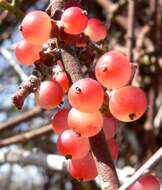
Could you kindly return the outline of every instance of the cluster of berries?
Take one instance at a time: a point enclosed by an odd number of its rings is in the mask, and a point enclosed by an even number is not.
[[[51,80],[41,82],[40,87],[36,93],[36,100],[39,106],[45,109],[53,109],[61,103],[64,94],[68,93],[68,101],[72,108],[71,109],[65,108],[56,113],[52,120],[52,124],[54,132],[59,135],[57,143],[57,146],[59,153],[70,159],[68,168],[71,175],[78,180],[88,181],[94,179],[97,175],[97,169],[90,150],[90,146],[88,138],[98,134],[103,129],[111,156],[113,160],[117,160],[119,151],[118,145],[113,137],[115,135],[117,127],[117,120],[128,122],[134,121],[140,118],[146,110],[147,106],[147,100],[144,92],[139,88],[129,85],[128,85],[133,73],[132,66],[127,57],[115,51],[109,51],[101,56],[97,61],[94,72],[95,74],[95,79],[89,78],[88,77],[80,80],[70,85],[70,81],[66,72],[62,69],[61,71],[55,72],[51,79]],[[53,27],[57,27],[64,30],[65,33],[72,35],[84,35],[94,42],[98,42],[106,38],[107,34],[106,26],[99,19],[88,19],[86,11],[85,11],[78,7],[70,7],[64,11],[59,21],[55,21],[50,18],[47,13],[40,11],[33,11],[26,15],[22,22],[20,29],[24,39],[16,45],[16,58],[23,64],[32,64],[41,58],[41,53],[43,50],[43,44],[47,42],[52,36]],[[108,113],[101,113],[102,108],[106,101]]]
[[[24,40],[23,40],[17,44],[16,51],[16,56],[19,61],[23,64],[27,64],[29,65],[40,59],[40,52],[43,50],[42,45],[48,41],[52,35],[52,31],[55,31],[55,28],[63,29],[65,33],[72,35],[80,35],[83,33],[90,38],[91,41],[97,42],[102,40],[106,37],[107,33],[107,30],[104,24],[99,20],[94,18],[88,20],[88,18],[86,15],[86,11],[85,11],[78,7],[70,7],[64,11],[62,15],[61,20],[57,21],[54,20],[50,18],[46,12],[40,11],[33,11],[27,14],[23,20],[20,27],[20,30],[24,38]]]

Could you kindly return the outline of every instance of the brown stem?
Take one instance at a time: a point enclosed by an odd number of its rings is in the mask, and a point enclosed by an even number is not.
[[[119,186],[119,182],[114,165],[112,159],[110,155],[110,151],[107,148],[107,146],[105,138],[102,131],[96,135],[90,138],[89,139],[91,147],[96,164],[101,185],[102,190],[117,190],[117,189]],[[72,79],[72,82],[74,82],[82,78],[83,78],[81,73],[80,68],[78,64],[75,63],[78,62],[75,56],[72,55],[74,55],[74,51],[73,54],[68,53],[66,58],[67,60],[64,59],[64,64],[66,69],[67,67],[68,71],[66,72],[68,72]],[[67,52],[64,51],[64,56],[65,56]],[[72,59],[76,60],[72,62],[71,61]],[[68,58],[69,56],[69,60]],[[102,150],[101,148],[102,146]]]
[[[12,98],[13,104],[19,109],[21,109],[24,103],[25,98],[31,93],[36,91],[38,88],[40,84],[40,82],[39,78],[33,75],[32,75],[24,82],[23,82],[21,86],[20,87],[20,88]]]
[[[70,76],[73,83],[78,80],[82,78],[83,78],[82,75],[81,67],[75,51],[73,47],[69,46],[65,46],[62,48],[62,52],[61,54],[65,69]]]
[[[114,165],[109,151],[107,147],[106,141],[102,131],[95,136],[90,138],[89,139],[91,146],[91,147],[98,171],[98,174],[101,180],[101,182],[102,190],[117,190],[118,186],[119,186],[119,182]],[[62,50],[61,54],[65,69],[67,71],[71,78],[73,83],[82,78],[84,78],[83,77],[79,61],[77,57],[75,49],[71,46],[68,45],[64,46],[66,45],[62,46]],[[63,4],[61,2],[67,2],[64,0],[60,0],[59,6],[58,7],[54,7],[54,9],[60,12],[61,12]],[[51,16],[57,15],[56,14],[53,10],[52,6],[56,6],[55,1],[55,0],[51,0],[51,9],[52,7]]]
[[[46,10],[47,13],[51,15],[51,17],[55,20],[56,19],[57,20],[58,19],[59,20],[62,13],[62,11],[64,7],[64,4],[68,1],[66,0],[50,0],[50,3]]]
[[[102,131],[101,132],[97,134],[97,135],[90,138],[89,139],[91,147],[96,164],[101,185],[102,189],[103,190],[117,190],[117,189],[119,186],[119,182],[114,165],[111,157],[110,152],[107,147],[106,141]],[[72,53],[74,54],[68,53],[66,59],[64,59],[64,67],[68,69],[67,71],[71,77],[72,78],[72,82],[74,82],[82,78],[82,74],[79,67],[77,59],[74,55],[75,55],[75,51]],[[64,56],[65,56],[67,52],[66,53],[64,52],[65,53]],[[73,60],[73,62],[70,61]]]
[[[91,147],[94,157],[99,175],[100,182],[102,190],[117,190],[119,186],[119,182],[115,168],[111,157],[110,152],[108,149],[103,131],[102,131],[95,136],[89,138],[90,143]]]

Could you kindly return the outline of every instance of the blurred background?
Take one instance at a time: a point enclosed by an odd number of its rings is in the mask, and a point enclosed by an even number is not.
[[[45,111],[36,106],[33,95],[30,95],[25,101],[24,107],[21,111],[16,109],[12,104],[11,98],[18,89],[21,82],[27,78],[32,72],[32,66],[23,66],[16,60],[14,52],[15,44],[23,38],[18,30],[23,14],[29,11],[37,9],[45,10],[49,4],[48,0],[11,0],[6,1],[0,0],[0,148],[0,190],[83,190],[96,190],[100,189],[96,182],[82,183],[72,179],[66,170],[66,162],[64,158],[57,155],[56,144],[57,136],[51,130],[49,126],[51,118],[60,107],[55,110],[49,111]],[[148,109],[144,116],[139,120],[135,122],[126,124],[118,122],[118,131],[116,139],[120,146],[120,153],[118,161],[115,163],[118,171],[120,180],[123,182],[153,154],[158,149],[162,146],[162,48],[162,0],[137,0],[134,19],[134,33],[131,39],[132,48],[128,45],[130,41],[128,20],[129,22],[129,6],[127,0],[82,0],[80,2],[91,18],[96,17],[105,23],[108,28],[108,38],[103,42],[104,46],[110,49],[114,49],[126,54],[131,53],[130,58],[139,65],[134,79],[133,84],[139,86],[145,90],[148,98]],[[162,159],[149,172],[156,174],[162,181]]]

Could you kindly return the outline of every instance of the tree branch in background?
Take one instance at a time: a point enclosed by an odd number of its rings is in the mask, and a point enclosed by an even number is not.
[[[12,0],[11,3],[11,5],[15,7],[15,6],[18,7],[20,6],[20,0]]]
[[[5,162],[12,163],[21,163],[27,165],[32,165],[39,166],[43,168],[60,172],[67,168],[67,160],[63,156],[52,154],[47,154],[40,152],[34,152],[26,151],[22,149],[19,149],[19,150],[0,152],[0,164],[7,163]],[[128,166],[127,166],[122,169],[117,169],[119,177],[121,181],[124,181],[124,184],[117,190],[125,190],[128,188],[139,178],[147,171],[152,167],[161,159],[162,155],[162,146],[143,166],[132,175],[132,177],[127,177],[133,173],[134,169]],[[98,183],[99,179],[96,179],[97,183]]]
[[[43,111],[40,107],[36,107],[16,117],[6,121],[7,122],[0,123],[0,132],[5,131],[9,129],[15,128],[14,127],[22,122],[24,122],[35,117],[36,116],[40,115]]]
[[[21,19],[22,18],[24,14],[23,13],[19,8],[19,7],[15,5],[17,4],[12,4],[11,2],[11,4],[4,0],[0,0],[0,7],[1,7],[6,10],[13,14],[19,19]]]
[[[134,31],[135,27],[134,29],[135,19],[135,14],[136,0],[129,0],[128,3],[129,1],[128,8],[128,25],[127,40],[127,51],[128,51],[127,55],[130,61],[133,62],[133,49],[134,35]]]
[[[154,118],[154,125],[155,127],[159,127],[162,121],[162,116],[161,118],[162,114],[162,104],[161,104],[155,117]]]
[[[121,16],[114,14],[117,12],[118,12],[119,9],[127,4],[127,0],[120,1],[117,3],[112,3],[112,1],[108,0],[97,0],[98,4],[102,7],[105,13],[107,22],[110,23],[111,23],[112,19],[114,21],[121,27],[125,30],[127,30],[126,17],[119,15]]]
[[[25,143],[29,141],[30,140],[35,139],[41,136],[48,135],[46,134],[52,133],[52,129],[51,125],[48,125],[43,127],[27,132],[17,135],[7,138],[0,140],[0,147],[4,147],[12,144]]]
[[[104,11],[105,11],[107,21],[109,21],[112,16],[112,11],[113,3],[111,1],[107,0],[97,0],[97,1],[100,5],[101,6],[102,6]]]
[[[144,128],[146,130],[153,130],[154,127],[153,126],[154,112],[154,107],[155,97],[155,93],[152,87],[151,87],[148,94],[148,105],[149,109],[147,113],[147,120],[145,121]]]
[[[0,52],[2,55],[8,62],[13,68],[16,72],[22,81],[26,80],[27,79],[27,75],[25,73],[21,68],[19,64],[14,60],[10,51],[2,47],[0,48]]]
[[[21,149],[18,149],[18,150],[2,152],[0,152],[0,164],[9,163],[21,163],[25,165],[33,165],[41,167],[45,169],[57,171],[61,172],[62,171],[66,168],[67,160],[63,156],[52,154],[47,154],[40,152],[32,152]]]
[[[18,150],[13,150],[1,151],[0,154],[0,164],[11,163],[9,164],[20,163],[24,165],[32,165],[44,168],[44,169],[51,170],[57,172],[65,172],[65,171],[67,168],[68,161],[66,160],[64,156],[57,155],[55,154],[47,154],[43,152],[36,151],[29,151],[22,149],[16,149]],[[121,169],[117,168],[118,176],[119,174],[120,181],[125,182],[127,181],[129,175],[130,177],[134,171],[134,169],[133,168],[129,166],[125,166],[125,167]],[[98,177],[95,179],[95,181],[99,187],[100,185]]]
[[[157,85],[159,81],[158,76],[158,74],[162,75],[159,72],[160,69],[158,65],[159,61],[158,49],[159,47],[159,41],[161,41],[161,39],[159,36],[159,28],[161,24],[161,19],[159,20],[159,13],[161,18],[161,12],[158,7],[159,0],[150,0],[150,7],[151,17],[153,21],[152,23],[153,23],[152,27],[153,29],[151,30],[152,34],[152,41],[154,45],[154,50],[155,60],[154,64],[156,69],[156,74],[153,73],[152,76],[151,82],[151,86],[149,90],[148,99],[148,105],[149,109],[147,113],[147,118],[144,127],[147,130],[152,130],[152,133],[154,133],[153,128],[154,128],[153,123],[155,111],[155,103],[156,98],[158,95],[158,89]]]
[[[138,82],[139,70],[139,62],[142,57],[143,56],[145,52],[144,53],[143,47],[144,41],[147,35],[150,31],[151,27],[150,25],[145,25],[140,31],[137,37],[136,38],[136,46],[135,48],[136,52],[135,50],[134,62],[137,66],[137,68],[135,70],[133,75],[134,75],[131,81],[133,82],[131,82],[133,86],[139,86]]]
[[[135,14],[136,4],[136,0],[129,0],[128,3],[128,25],[127,29],[128,27],[127,34],[127,55],[129,60],[132,64],[132,74],[131,78],[129,82],[130,85],[134,77],[134,75],[136,71],[137,67],[136,63],[134,63],[134,59],[133,50],[135,35],[134,36],[135,32],[135,26],[134,28],[135,22]]]

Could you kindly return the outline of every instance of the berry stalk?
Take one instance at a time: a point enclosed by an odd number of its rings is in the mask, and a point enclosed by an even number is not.
[[[111,157],[110,152],[107,147],[105,138],[103,134],[103,131],[97,134],[97,135],[90,138],[89,139],[91,147],[96,164],[98,172],[99,177],[101,181],[101,186],[102,190],[117,190],[119,186],[119,182],[113,162]],[[72,47],[67,45],[66,47],[64,46],[61,53],[62,59],[64,63],[65,70],[67,71],[71,78],[73,83],[80,79],[84,78],[83,77],[79,64],[79,60],[76,56],[76,52],[75,51]],[[62,3],[66,3],[66,1],[64,0],[51,0],[50,6],[51,12],[50,11],[51,17],[56,17],[56,15],[60,13],[62,9],[63,5]],[[53,9],[54,10],[56,11],[54,13]]]

